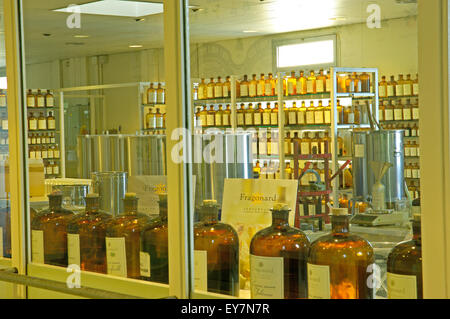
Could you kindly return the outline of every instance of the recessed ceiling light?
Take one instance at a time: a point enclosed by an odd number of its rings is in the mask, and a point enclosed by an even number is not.
[[[258,31],[250,30],[244,30],[243,33],[255,33]]]
[[[129,48],[141,48],[144,46],[142,45],[129,45]]]
[[[346,21],[347,19],[346,17],[340,16],[335,16],[337,17],[333,17],[329,18],[329,20],[334,21]]]
[[[75,38],[89,38],[89,35],[74,35]]]
[[[79,5],[62,8],[53,10],[53,11],[70,13],[77,12],[84,14],[105,15],[114,16],[131,17],[136,18],[151,15],[163,13],[163,3],[155,3],[135,1],[117,0],[100,0]]]

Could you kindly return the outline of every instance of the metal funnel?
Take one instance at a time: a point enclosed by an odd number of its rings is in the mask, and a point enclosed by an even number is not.
[[[381,180],[387,172],[393,165],[391,163],[387,162],[381,162],[371,161],[370,164],[375,176],[376,183],[380,182]]]

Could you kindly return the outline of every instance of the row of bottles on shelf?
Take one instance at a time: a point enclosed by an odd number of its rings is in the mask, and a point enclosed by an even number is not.
[[[166,113],[162,113],[159,107],[154,109],[149,109],[148,113],[145,116],[145,128],[148,129],[164,129],[166,126]]]
[[[300,71],[298,78],[296,72],[291,70],[291,76],[283,76],[282,80],[283,92],[283,96],[290,96],[312,94],[331,92],[330,72],[325,72],[321,69],[317,75],[314,70],[310,71],[309,76],[306,76],[304,71]],[[246,74],[241,80],[236,80],[236,97],[240,98],[253,97],[272,97],[278,95],[278,78],[271,73],[266,77],[263,73],[258,80],[257,75],[253,73],[251,81]],[[209,83],[205,83],[205,79],[201,79],[201,83],[196,87],[194,87],[194,100],[198,100],[220,98],[229,98],[231,95],[231,77],[227,76],[225,82],[222,82],[222,78],[218,77],[216,83],[213,77],[210,79]],[[371,86],[370,75],[366,73],[358,74],[356,72],[349,74],[337,74],[338,93],[370,93],[372,89]]]
[[[60,157],[60,152],[59,147],[56,143],[55,145],[51,145],[49,146],[45,145],[41,145],[29,146],[29,159],[38,159],[36,160],[45,159],[59,159]]]
[[[26,99],[26,103],[28,108],[39,107],[39,108],[48,107],[54,107],[55,105],[55,100],[54,96],[49,89],[46,93],[42,93],[40,89],[36,91],[29,89],[27,95]]]
[[[417,141],[406,141],[404,144],[404,156],[407,157],[419,157],[420,155],[420,149],[419,145]]]
[[[78,264],[82,270],[138,279],[144,279],[168,284],[168,246],[167,223],[167,195],[160,195],[160,212],[158,218],[153,218],[138,212],[138,201],[136,194],[128,193],[123,200],[124,208],[122,213],[114,217],[99,209],[100,199],[99,194],[88,194],[85,199],[86,205],[86,211],[76,214],[62,207],[62,194],[53,192],[49,197],[49,209],[31,216],[33,262],[42,263],[65,267],[69,264]]]
[[[0,107],[7,107],[7,91],[4,89],[0,89]]]
[[[404,136],[407,137],[418,137],[420,136],[420,132],[419,128],[418,123],[408,124],[401,123],[389,124],[383,123],[379,125],[384,129],[387,130],[403,130],[404,132]]]
[[[379,107],[379,121],[404,121],[419,120],[419,106],[417,98],[412,105],[411,100],[407,99],[405,104],[402,104],[402,101],[400,100],[381,101]]]
[[[303,100],[301,106],[297,106],[296,102],[293,102],[291,107],[286,107],[286,103],[283,105],[285,114],[285,125],[331,125],[332,121],[331,116],[331,101],[328,101],[328,105],[323,105],[322,99],[317,102],[311,100],[308,107]],[[256,107],[251,103],[242,103],[237,106],[236,115],[237,126],[274,126],[278,125],[278,117],[279,107],[278,103],[269,103],[263,108],[262,103],[257,103]],[[225,109],[220,104],[217,109],[213,105],[196,108],[195,117],[195,127],[227,127],[231,126],[231,112],[230,105],[227,105]],[[364,123],[368,123],[367,108],[367,104],[363,106],[357,100],[353,106],[342,106],[339,99],[337,102],[337,116],[338,124],[349,124],[358,125]]]
[[[0,125],[1,125],[0,129],[6,131],[9,129],[8,122],[8,116],[7,112],[1,112],[0,115]]]
[[[166,103],[165,96],[165,88],[163,88],[162,83],[158,83],[156,88],[155,89],[154,83],[150,83],[150,85],[143,97],[143,104],[161,104],[161,105]]]
[[[55,130],[56,128],[56,120],[54,116],[53,117],[53,112],[49,112],[48,116],[45,116],[43,112],[40,112],[40,113],[39,117],[35,117],[33,113],[34,112],[30,112],[28,118],[28,130],[30,131],[43,130]]]
[[[406,163],[404,167],[404,174],[405,178],[410,179],[420,179],[420,167],[419,163]]]
[[[58,176],[60,173],[60,169],[59,164],[53,161],[44,161],[44,171],[46,176]]]
[[[421,195],[420,186],[420,181],[408,180],[407,181],[407,185],[410,196],[413,199],[420,199]]]
[[[393,75],[390,76],[390,81],[386,80],[386,76],[382,76],[379,85],[379,97],[382,98],[394,97],[409,96],[419,96],[419,78],[417,73],[416,75],[416,79],[412,80],[411,74],[407,74],[406,79],[405,79],[403,74],[400,74],[397,81],[395,81],[395,76]]]
[[[29,133],[28,136],[28,145],[32,145],[49,144],[55,144],[56,142],[55,133],[53,132],[47,132],[43,133]]]

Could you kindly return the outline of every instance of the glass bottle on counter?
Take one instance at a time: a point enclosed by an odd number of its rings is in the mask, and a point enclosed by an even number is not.
[[[205,200],[198,213],[200,221],[194,225],[194,228],[195,288],[199,290],[206,290],[210,292],[234,296],[239,297],[239,240],[236,231],[230,226],[218,221],[218,206],[216,201],[212,200]]]
[[[68,263],[67,246],[67,225],[70,219],[74,216],[73,212],[62,208],[62,203],[63,195],[60,193],[53,193],[48,195],[49,201],[49,208],[46,210],[34,216],[31,222],[32,262],[39,263],[43,263],[56,266],[67,267]]]
[[[271,210],[272,214],[272,225],[260,231],[252,238],[250,246],[250,269],[251,297],[259,299],[288,299],[307,298],[307,282],[306,263],[310,242],[307,236],[300,230],[289,225],[289,219],[290,209],[287,204],[283,204],[285,188],[282,188],[278,201]]]
[[[308,297],[311,299],[373,299],[373,290],[368,283],[372,272],[368,271],[374,262],[374,255],[372,246],[368,241],[356,235],[351,234],[349,228],[349,220],[348,209],[337,208],[333,208],[331,212],[332,233],[321,237],[311,244],[308,260]]]
[[[215,85],[214,78],[211,78],[209,83],[207,84],[206,89],[206,98],[209,99],[213,99],[214,97],[214,89]]]
[[[422,272],[421,232],[421,219],[420,214],[415,214],[413,217],[413,223],[412,227],[413,231],[413,238],[409,241],[402,242],[395,246],[390,253],[387,260],[387,290],[389,299],[423,299]]]
[[[107,267],[107,274],[137,279],[141,278],[140,271],[140,253],[141,231],[150,224],[151,220],[148,216],[138,212],[138,199],[134,193],[127,193],[123,199],[124,207],[124,212],[116,217],[108,223],[106,231],[106,245]]]
[[[140,269],[142,278],[154,282],[168,284],[169,280],[168,267],[168,232],[167,203],[167,194],[165,193],[159,195],[159,217],[153,220],[151,224],[144,228],[142,232],[140,260]]]
[[[223,96],[223,84],[220,76],[219,76],[214,88],[214,97],[217,98],[222,98]]]
[[[105,242],[106,234],[106,224],[111,220],[111,216],[104,212],[100,211],[100,199],[98,194],[88,194],[85,199],[86,204],[86,208],[84,212],[77,215],[70,220],[67,227],[68,249],[68,264],[78,264],[82,270],[101,273],[106,273],[106,246]],[[54,166],[50,165],[51,169]]]

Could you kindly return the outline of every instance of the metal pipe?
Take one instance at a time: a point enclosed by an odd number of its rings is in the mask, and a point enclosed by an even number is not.
[[[0,270],[0,281],[8,282],[10,283],[27,286],[58,292],[91,299],[144,299],[144,298],[123,294],[87,287],[73,288],[68,288],[66,283],[63,283],[55,281],[33,277],[17,274],[17,268],[7,268]]]

